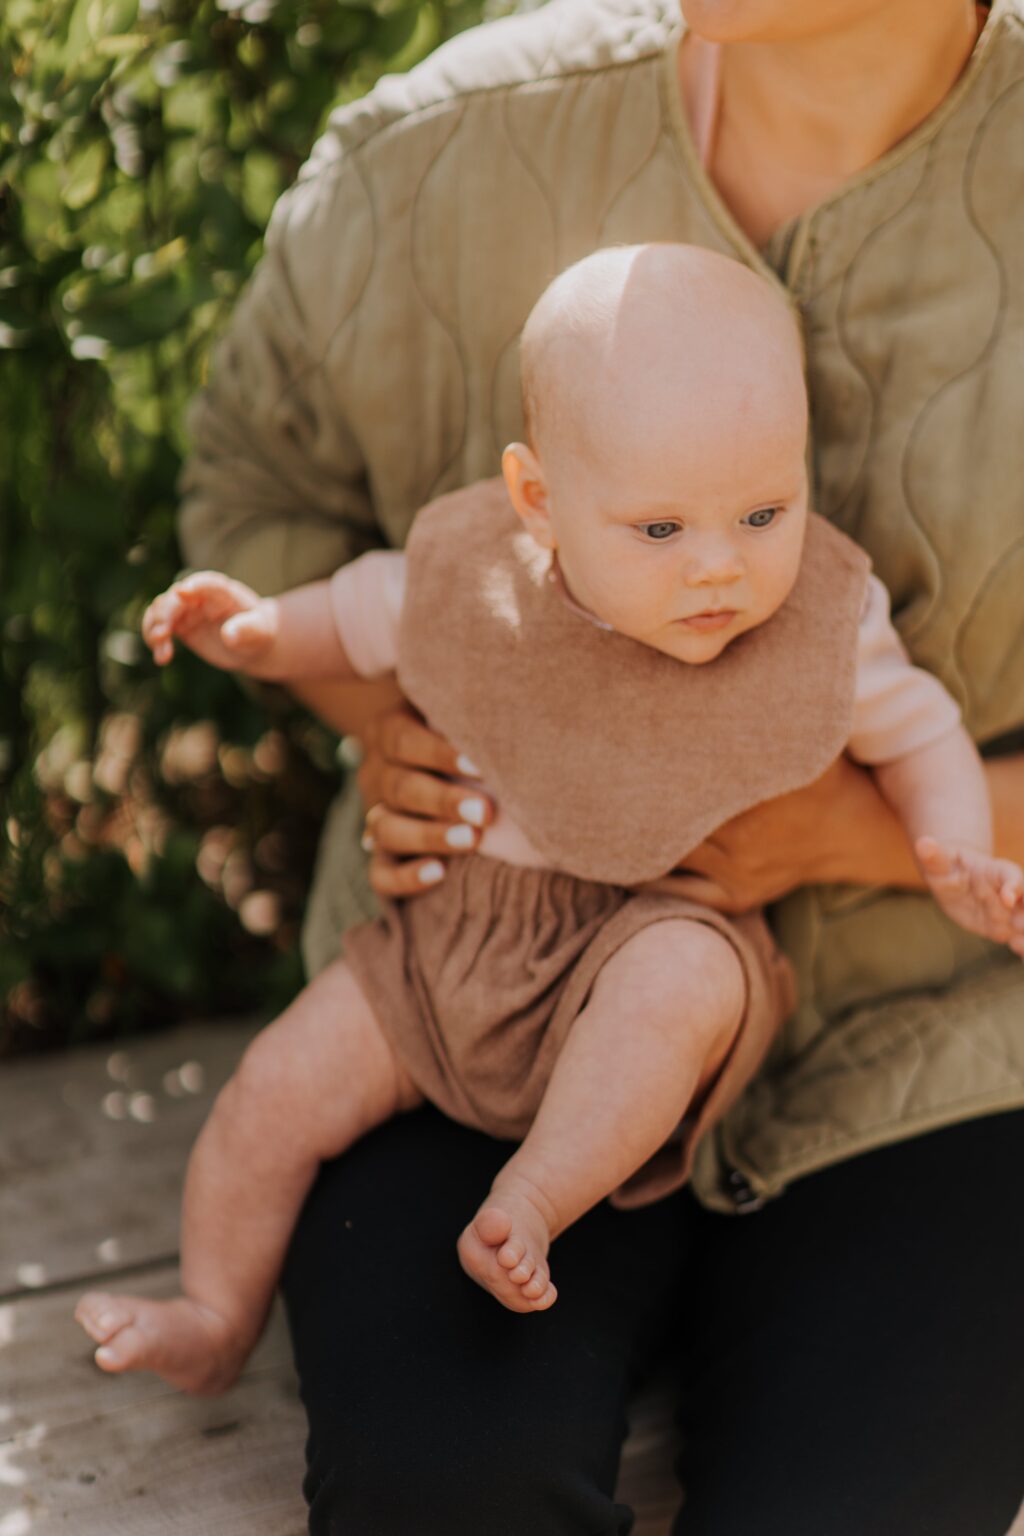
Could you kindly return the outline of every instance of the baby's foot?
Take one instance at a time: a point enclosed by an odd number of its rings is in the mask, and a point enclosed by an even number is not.
[[[558,1295],[550,1280],[547,1258],[550,1241],[550,1225],[537,1190],[525,1180],[497,1181],[484,1205],[463,1232],[458,1243],[460,1261],[467,1274],[511,1310],[521,1312],[548,1310]]]
[[[95,1353],[96,1364],[109,1373],[142,1370],[154,1371],[176,1389],[200,1395],[214,1395],[225,1390],[236,1379],[248,1351],[218,1313],[183,1296],[165,1302],[92,1291],[79,1300],[74,1316],[91,1338],[101,1346]]]

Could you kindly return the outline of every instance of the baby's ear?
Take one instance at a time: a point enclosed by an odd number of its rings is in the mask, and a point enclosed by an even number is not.
[[[547,484],[541,464],[534,452],[527,445],[517,442],[506,446],[502,458],[502,471],[510,499],[517,513],[536,542],[543,548],[554,549],[556,544],[551,523]]]

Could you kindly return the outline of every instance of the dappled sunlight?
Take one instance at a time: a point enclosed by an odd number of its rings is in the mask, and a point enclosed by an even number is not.
[[[516,558],[525,569],[534,585],[539,586],[548,579],[552,569],[553,559],[553,552],[539,545],[530,533],[523,530],[515,535],[512,542]]]
[[[149,1094],[140,1092],[131,1094],[128,1101],[128,1112],[131,1118],[140,1123],[150,1124],[156,1119],[157,1111],[156,1100]]]
[[[118,1082],[127,1082],[129,1078],[131,1069],[130,1058],[126,1052],[118,1051],[109,1056],[106,1063],[106,1070],[109,1077]]]
[[[205,1081],[205,1074],[204,1069],[198,1061],[190,1061],[178,1069],[178,1080],[184,1093],[196,1094],[202,1091]]]
[[[23,1536],[30,1531],[34,1522],[32,1514],[27,1509],[20,1509],[0,1517],[0,1536]]]
[[[101,1114],[113,1121],[133,1120],[141,1124],[153,1124],[160,1113],[158,1100],[152,1092],[125,1087],[111,1090],[103,1095],[100,1104]],[[166,1097],[178,1100],[201,1093],[205,1084],[205,1072],[200,1062],[190,1060],[164,1072],[161,1079],[162,1092]],[[107,1075],[114,1080],[126,1084],[141,1081],[141,1075],[126,1052],[118,1051],[109,1056],[106,1066]]]
[[[522,619],[510,573],[497,566],[485,573],[482,584],[484,599],[491,612],[511,630],[517,633],[521,630]]]
[[[19,1438],[19,1443],[6,1446],[0,1446],[0,1487],[22,1487],[27,1483],[28,1477],[24,1469],[14,1464],[14,1457],[20,1453],[23,1449],[32,1447],[27,1446],[28,1435]]]
[[[127,1114],[127,1095],[121,1091],[114,1091],[105,1095],[101,1103],[101,1107],[103,1114],[112,1120],[119,1121],[125,1119]]]

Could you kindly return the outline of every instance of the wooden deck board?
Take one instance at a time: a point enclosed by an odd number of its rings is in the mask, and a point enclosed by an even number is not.
[[[227,1395],[214,1400],[186,1398],[148,1376],[107,1377],[93,1365],[90,1347],[70,1315],[81,1287],[99,1281],[151,1295],[170,1295],[175,1288],[178,1206],[187,1152],[216,1092],[245,1047],[252,1025],[194,1025],[117,1048],[93,1048],[7,1066],[0,1073],[0,1536],[28,1536],[57,1530],[88,1536],[304,1536],[305,1516],[300,1492],[305,1427],[280,1308],[242,1378]],[[618,1496],[639,1511],[635,1536],[666,1536],[678,1495],[670,1477],[671,1431],[666,1406],[656,1393],[635,1405]]]
[[[40,1285],[59,1284],[173,1256],[177,1249],[178,1207],[184,1161],[215,1094],[230,1073],[252,1032],[252,1025],[192,1025],[112,1050],[91,1048],[5,1066],[0,1079],[0,1299]]]
[[[0,1306],[0,1531],[35,1532],[63,1527],[78,1536],[143,1536],[201,1531],[219,1536],[302,1536],[306,1523],[300,1491],[305,1423],[298,1399],[283,1318],[279,1309],[239,1383],[218,1399],[185,1398],[151,1375],[105,1376],[92,1363],[91,1348],[71,1316],[78,1286],[25,1296]],[[168,1265],[130,1281],[141,1295],[171,1295],[176,1287],[176,1265]]]

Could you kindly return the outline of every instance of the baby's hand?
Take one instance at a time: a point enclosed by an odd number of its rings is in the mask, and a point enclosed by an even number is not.
[[[972,849],[947,847],[930,837],[922,837],[915,843],[915,851],[926,880],[935,898],[949,916],[967,930],[1007,945],[1024,959],[1024,871],[1011,861],[980,853]]]
[[[274,598],[262,598],[246,585],[217,572],[200,572],[175,583],[149,605],[142,620],[142,634],[158,665],[165,665],[172,659],[175,636],[206,661],[225,670],[237,670],[265,680],[279,675],[273,664],[274,645],[278,634],[278,604]]]

